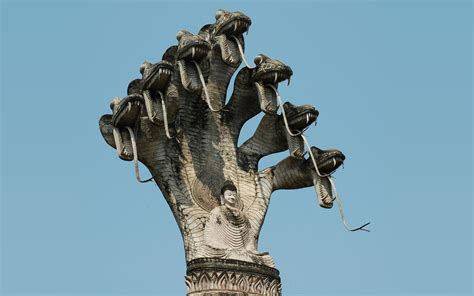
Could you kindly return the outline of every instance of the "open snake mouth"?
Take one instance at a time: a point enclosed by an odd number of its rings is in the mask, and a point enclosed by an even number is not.
[[[111,102],[110,106],[113,111],[112,120],[112,125],[118,128],[122,128],[128,126],[133,127],[140,115],[144,101],[142,96],[138,94],[134,94],[128,96],[121,100],[116,98]]]
[[[207,57],[211,47],[209,42],[199,35],[194,35],[182,29],[177,35],[177,39],[179,43],[176,55],[177,63],[179,68],[182,84],[187,91],[194,92],[200,91],[202,86],[200,81],[199,72],[196,65]]]
[[[185,45],[181,48],[178,49],[177,59],[180,60],[194,60],[198,61],[207,56],[208,53],[210,49],[210,45],[206,42],[196,41],[192,42],[190,42]]]
[[[289,127],[293,133],[301,132],[310,125],[315,122],[320,112],[314,108],[314,107],[310,105],[306,105],[298,106],[294,105],[289,102],[285,102],[283,106],[285,113],[287,117]]]
[[[126,128],[120,129],[112,125],[112,115],[106,114],[101,117],[99,121],[99,127],[102,135],[107,143],[114,148],[115,148],[119,157],[124,160],[129,161],[133,159],[133,151],[131,142],[129,137],[127,137]]]
[[[228,12],[224,10],[218,10],[216,13],[216,21],[214,31],[215,40],[221,51],[221,57],[224,62],[233,67],[237,67],[241,63],[242,59],[239,49],[240,46],[243,52],[244,42],[243,33],[248,32],[251,22],[250,18],[241,12]]]
[[[288,86],[290,83],[291,77],[293,73],[290,67],[277,60],[273,60],[262,54],[259,54],[254,60],[256,67],[252,74],[252,80],[256,87],[262,111],[271,114],[276,114],[279,106],[278,106],[276,98],[276,89],[278,88],[278,84],[283,81],[288,80]]]
[[[198,61],[202,59],[207,56],[211,48],[209,41],[199,34],[195,35],[185,30],[182,30],[178,32],[176,37],[179,43],[176,53],[176,60],[193,60]]]
[[[243,13],[239,12],[229,12],[220,9],[216,13],[215,35],[224,34],[228,36],[238,36],[248,31],[251,24],[251,19]]]
[[[320,149],[316,147],[311,147],[311,150],[316,159],[316,163],[318,167],[319,172],[325,175],[330,174],[342,165],[345,159],[345,155],[340,151],[335,149],[325,150]]]
[[[341,165],[342,165],[345,158],[344,154],[340,151],[335,149],[327,150],[323,150],[313,146],[311,149],[310,157],[314,157],[313,162],[317,167],[315,170],[314,166],[311,173],[313,177],[313,183],[317,194],[319,205],[324,208],[332,208],[334,199],[336,199],[337,195],[333,182],[330,175]],[[341,206],[339,201],[338,201],[339,208]]]
[[[153,65],[145,61],[140,68],[140,72],[142,73],[142,80],[143,86],[142,86],[144,90],[149,90],[153,92],[160,91],[164,91],[164,90],[170,81],[174,70],[172,63],[164,60],[160,62]]]
[[[118,98],[114,98],[110,104],[110,106],[113,112],[113,115],[105,115],[100,118],[100,128],[104,137],[108,143],[117,149],[117,153],[120,158],[124,160],[133,160],[133,155],[130,137],[124,136],[123,132],[134,127],[141,114],[144,100],[141,94],[132,94],[122,99]]]

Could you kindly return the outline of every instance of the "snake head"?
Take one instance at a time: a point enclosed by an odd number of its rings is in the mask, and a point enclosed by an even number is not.
[[[159,91],[163,92],[166,88],[171,80],[172,74],[174,70],[173,64],[165,60],[163,60],[155,64],[152,64],[146,61],[140,66],[140,72],[142,75],[142,90],[149,90],[154,93],[154,92]]]
[[[207,57],[211,47],[209,42],[203,34],[194,35],[186,30],[180,30],[177,35],[177,39],[179,42],[176,53],[176,58],[182,85],[188,92],[196,93],[202,89],[200,78],[201,65],[205,68],[208,63]]]
[[[288,80],[288,85],[293,74],[292,69],[281,61],[272,59],[263,54],[260,54],[255,57],[254,61],[256,66],[253,70],[251,79],[256,85],[262,111],[271,114],[276,114],[278,107],[276,100],[276,94],[274,89],[278,89],[278,84],[283,81]]]
[[[319,114],[319,111],[311,105],[303,105],[297,106],[289,102],[284,102],[283,106],[288,122],[289,127],[292,132],[299,132],[303,130],[310,125],[315,122]]]
[[[221,9],[216,11],[215,17],[216,19],[215,26],[215,36],[219,35],[224,34],[228,36],[238,36],[248,31],[251,24],[251,19],[243,13],[238,11],[236,12],[231,12]]]
[[[314,169],[314,165],[312,170],[313,182],[317,194],[319,205],[323,208],[332,208],[333,204],[334,197],[335,191],[334,193],[330,175],[341,165],[342,165],[345,158],[344,154],[340,151],[335,149],[323,150],[313,146],[311,149],[311,153],[314,157],[319,173]],[[313,164],[309,159],[307,161]]]
[[[130,130],[137,126],[144,103],[143,97],[139,94],[133,94],[121,99],[117,97],[112,100],[110,104],[110,107],[112,111],[112,115],[108,114],[102,116],[99,121],[99,125],[101,133],[107,143],[116,149],[119,157],[124,160],[133,160],[133,152],[131,138],[128,130]]]
[[[243,51],[244,43],[243,33],[247,32],[251,24],[251,19],[241,12],[230,12],[220,9],[215,14],[216,21],[213,27],[213,35],[215,43],[220,50],[222,60],[227,64],[233,67],[238,67],[242,59],[238,48],[239,44],[236,42],[239,42]]]
[[[334,149],[323,150],[314,146],[310,148],[312,153],[315,158],[318,169],[321,174],[326,175],[332,174],[334,171],[342,165],[345,159],[345,155],[341,151]]]
[[[133,127],[137,121],[140,115],[144,101],[142,96],[138,94],[134,94],[128,96],[123,99],[115,98],[112,101],[110,105],[113,112],[111,120],[112,125],[119,128],[123,128],[127,126]]]
[[[179,43],[177,48],[176,57],[177,60],[191,60],[198,61],[207,56],[208,52],[209,52],[211,47],[209,41],[205,39],[204,35],[194,35],[186,30],[182,30],[177,33],[176,37]]]

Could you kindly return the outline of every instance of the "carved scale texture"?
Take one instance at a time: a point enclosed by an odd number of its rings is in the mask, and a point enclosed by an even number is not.
[[[257,163],[263,156],[289,149],[281,115],[265,115],[253,136],[239,148],[237,144],[240,131],[244,123],[261,112],[257,91],[251,76],[256,69],[242,68],[236,77],[231,98],[226,106],[226,93],[231,79],[238,67],[227,64],[222,60],[219,46],[214,43],[211,52],[203,60],[195,61],[200,65],[208,91],[211,106],[219,109],[224,106],[223,111],[215,112],[210,111],[194,62],[181,60],[175,63],[171,80],[165,91],[165,103],[173,115],[168,120],[175,139],[167,139],[164,128],[159,116],[157,122],[151,122],[147,117],[147,112],[143,112],[133,128],[136,133],[139,160],[149,169],[171,209],[182,234],[187,262],[205,256],[213,256],[208,251],[205,239],[205,231],[212,209],[219,205],[219,190],[225,180],[231,180],[237,188],[238,195],[238,208],[245,217],[235,228],[223,227],[220,234],[228,250],[248,250],[256,254],[254,258],[248,254],[239,259],[274,267],[272,259],[258,261],[258,240],[272,192],[279,189],[296,188],[311,186],[312,182],[308,161],[289,157],[273,167],[259,172]],[[112,132],[110,116],[104,115],[100,122],[100,128],[105,140],[112,146],[116,147]],[[123,144],[130,151],[130,137],[121,129]],[[240,60],[238,52],[233,52],[233,60]],[[156,104],[158,112],[162,113],[161,104]],[[239,236],[242,241],[236,240]]]

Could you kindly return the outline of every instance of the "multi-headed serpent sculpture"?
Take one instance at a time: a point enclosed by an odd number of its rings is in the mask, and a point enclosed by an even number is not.
[[[251,19],[242,13],[217,10],[215,23],[206,25],[195,35],[182,29],[177,35],[178,44],[167,48],[161,61],[155,64],[144,62],[139,69],[143,78],[134,80],[129,85],[125,99],[115,98],[111,104],[112,113],[100,117],[100,130],[106,142],[117,150],[118,156],[124,160],[134,160],[137,179],[141,182],[138,169],[138,160],[147,167],[170,207],[183,237],[187,266],[186,282],[189,295],[218,295],[222,293],[247,293],[251,295],[281,295],[280,278],[270,255],[257,251],[259,233],[263,223],[272,192],[281,189],[292,189],[315,186],[320,206],[331,209],[334,200],[338,201],[331,175],[346,158],[339,150],[323,150],[309,145],[303,133],[317,118],[319,112],[310,105],[296,106],[288,102],[283,104],[277,90],[279,82],[290,80],[293,73],[290,66],[261,54],[254,59],[255,67],[250,67],[245,60],[243,33],[247,32],[251,24]],[[241,129],[246,122],[261,112],[265,113],[253,136],[239,147],[238,140]],[[262,157],[289,149],[290,155],[274,166],[261,170],[257,168]],[[247,66],[239,70],[235,80],[232,96],[226,102],[226,93],[230,80],[243,60]],[[310,156],[305,158],[305,144]],[[364,230],[363,226],[353,230]]]

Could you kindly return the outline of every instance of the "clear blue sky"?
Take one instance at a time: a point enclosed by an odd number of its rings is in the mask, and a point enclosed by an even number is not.
[[[183,295],[185,266],[183,247],[178,229],[160,192],[153,184],[139,184],[135,181],[132,163],[119,160],[113,150],[103,140],[98,129],[98,118],[109,111],[109,102],[115,96],[124,96],[128,82],[139,76],[138,67],[145,60],[157,62],[166,48],[176,42],[175,35],[183,27],[195,33],[203,24],[213,22],[216,9],[241,10],[254,20],[245,44],[248,61],[261,52],[285,62],[294,70],[291,86],[279,88],[283,98],[298,104],[312,104],[320,110],[318,125],[307,132],[312,144],[324,148],[337,147],[347,155],[345,167],[336,173],[336,182],[350,223],[355,225],[371,220],[370,233],[349,233],[342,227],[336,207],[331,210],[319,208],[312,188],[275,192],[261,235],[260,250],[270,252],[281,272],[284,295],[472,295],[472,213],[472,5],[470,1],[390,1],[244,2],[204,2],[200,4],[189,2],[75,1],[3,1],[1,8],[1,149],[2,153],[1,190],[1,295]],[[282,153],[263,160],[262,167],[272,165],[288,154]],[[246,126],[244,135],[250,136],[258,120]]]

